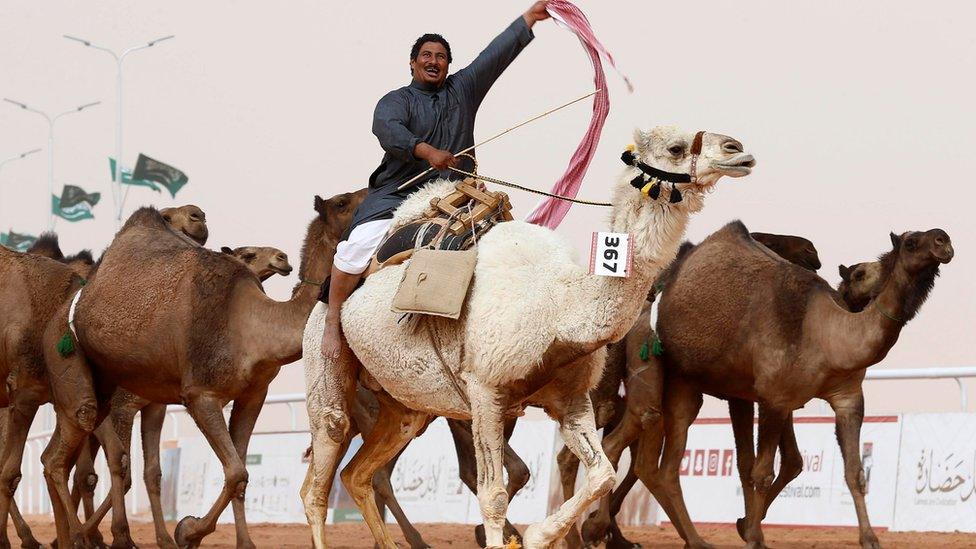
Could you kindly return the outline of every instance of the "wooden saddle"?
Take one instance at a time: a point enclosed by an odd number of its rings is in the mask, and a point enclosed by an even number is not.
[[[510,200],[507,193],[488,191],[473,178],[466,178],[455,185],[455,191],[445,197],[432,199],[430,205],[423,218],[399,227],[387,236],[377,249],[366,272],[367,276],[386,266],[400,264],[410,258],[417,249],[423,248],[441,250],[465,250],[471,248],[486,232],[499,223],[512,220]]]

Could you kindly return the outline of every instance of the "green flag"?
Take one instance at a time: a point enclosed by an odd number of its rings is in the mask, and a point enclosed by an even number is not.
[[[0,244],[8,248],[21,252],[25,252],[37,241],[37,237],[31,235],[16,233],[10,229],[7,233],[0,233]]]
[[[121,183],[123,184],[148,187],[157,192],[161,192],[160,187],[151,181],[139,179],[134,179],[132,176],[132,171],[127,169],[123,166],[121,170]],[[110,157],[109,159],[112,179],[115,182],[115,159]]]
[[[52,195],[52,213],[72,222],[94,218],[91,209],[100,199],[100,193],[86,193],[82,188],[71,185],[65,185],[61,196]]]
[[[169,165],[151,158],[140,153],[131,176],[136,179],[155,182],[161,184],[170,192],[171,196],[175,198],[176,193],[188,182],[188,178],[185,173]]]

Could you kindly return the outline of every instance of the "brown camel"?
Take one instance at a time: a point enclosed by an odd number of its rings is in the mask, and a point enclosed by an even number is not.
[[[886,278],[881,262],[876,261],[855,264],[849,267],[839,265],[839,273],[842,279],[837,289],[852,312],[858,312],[864,309],[880,290],[881,281]]]
[[[664,376],[660,364],[651,351],[656,335],[651,326],[651,307],[657,294],[653,288],[636,322],[622,341],[611,345],[609,350],[606,371],[623,371],[626,398],[616,420],[604,428],[604,448],[615,468],[624,449],[630,447],[632,460],[626,477],[612,493],[601,501],[600,509],[589,516],[583,524],[582,541],[575,527],[566,537],[568,547],[575,548],[604,541],[607,548],[631,548],[639,545],[624,538],[615,520],[623,501],[637,479],[635,470],[637,443],[644,431],[664,428],[660,414],[663,395]],[[797,236],[754,232],[750,235],[781,257],[808,270],[815,271],[821,264],[816,248],[808,239]],[[578,462],[565,448],[559,454],[560,474],[565,494],[571,494],[574,488]],[[677,255],[682,257],[693,245],[685,242]],[[591,395],[596,407],[600,401]]]
[[[221,248],[222,252],[232,256],[243,262],[262,282],[274,275],[289,276],[293,267],[289,264],[287,254],[277,248],[271,247],[247,246],[232,249],[226,246]]]
[[[120,387],[113,394],[108,418],[97,427],[77,462],[74,476],[75,488],[72,492],[73,500],[77,500],[76,492],[85,490],[87,519],[84,528],[87,535],[97,537],[97,527],[109,509],[113,509],[112,518],[113,547],[132,547],[123,498],[131,486],[129,462],[132,429],[136,413],[140,413],[144,463],[144,480],[149,498],[158,546],[175,549],[176,545],[166,529],[160,498],[161,485],[160,444],[161,433],[167,405],[149,402]],[[266,272],[287,274],[292,269],[282,251],[268,247],[242,247],[228,253],[243,261],[250,271],[260,279]],[[111,493],[94,513],[87,501],[93,494],[95,483],[87,480],[95,477],[94,459],[100,445],[105,451],[107,464],[111,474]],[[237,250],[253,250],[254,257],[248,256],[253,252],[237,252]],[[173,222],[180,223],[182,218],[175,218]]]
[[[20,465],[29,428],[39,406],[50,401],[50,388],[43,361],[41,338],[45,327],[55,310],[71,296],[89,275],[94,263],[88,249],[66,258],[61,251],[56,234],[44,233],[26,254],[8,253],[0,256],[0,277],[7,281],[0,290],[0,301],[3,310],[10,311],[0,319],[0,378],[8,381],[0,389],[0,425],[5,431],[5,443],[0,450],[0,530],[4,537],[0,539],[0,547],[4,547],[8,509],[13,517],[24,547],[32,547],[35,542],[14,504],[12,495],[20,478]],[[169,208],[177,230],[187,231],[189,236],[206,234],[205,224],[201,233],[199,223],[203,213],[195,206]],[[40,260],[38,256],[54,261]],[[7,385],[13,389],[7,394]]]
[[[681,495],[678,472],[689,427],[701,406],[702,394],[759,403],[759,448],[754,463],[740,449],[738,467],[746,485],[746,518],[742,529],[749,548],[764,547],[761,523],[774,484],[773,457],[782,437],[790,435],[787,428],[791,412],[817,396],[830,402],[837,416],[837,433],[845,463],[845,475],[860,522],[860,543],[867,548],[880,547],[870,527],[864,502],[864,479],[857,453],[863,410],[861,383],[867,367],[884,359],[906,322],[912,319],[926,298],[942,263],[948,263],[954,254],[949,236],[942,229],[891,235],[893,249],[880,258],[886,278],[869,308],[854,314],[841,305],[840,295],[818,276],[778,258],[751,239],[742,223],[735,222],[716,232],[673,264],[663,278],[664,288],[659,312],[658,335],[663,343],[662,363],[667,373],[667,388],[664,394],[665,443],[658,471],[655,453],[642,441],[636,468],[648,477],[648,485],[690,547],[708,547],[692,525]],[[742,331],[741,325],[764,327],[764,330]],[[784,455],[784,468],[791,469]]]
[[[37,241],[27,250],[27,253],[47,257],[68,265],[75,273],[84,278],[88,276],[94,263],[93,257],[90,250],[83,250],[76,254],[69,256],[64,256],[61,250],[57,234],[53,232],[46,232],[41,234]]]
[[[81,286],[82,278],[69,266],[57,260],[39,255],[16,252],[0,247],[0,299],[0,308],[4,313],[0,318],[0,379],[5,382],[0,384],[0,428],[4,443],[0,448],[0,547],[10,548],[7,536],[7,515],[13,514],[16,529],[24,547],[38,547],[37,542],[22,519],[12,499],[20,478],[20,468],[27,434],[39,406],[49,401],[50,395],[44,371],[41,337],[46,323],[72,292]],[[53,244],[58,256],[63,259],[55,238]],[[53,250],[46,247],[46,253]]]
[[[196,547],[204,536],[214,530],[217,517],[229,502],[233,504],[239,547],[254,547],[247,532],[243,502],[248,475],[243,460],[254,424],[264,402],[268,385],[281,366],[300,358],[302,333],[307,315],[316,302],[336,245],[328,226],[345,226],[364,190],[315,201],[319,216],[310,224],[303,249],[300,281],[288,302],[269,300],[257,279],[239,261],[192,244],[169,229],[161,213],[151,208],[140,209],[130,217],[104,254],[96,273],[77,299],[73,325],[77,340],[76,351],[64,357],[45,344],[45,356],[51,375],[53,396],[58,416],[58,427],[42,457],[57,522],[59,543],[84,542],[82,523],[70,512],[71,501],[67,486],[67,471],[84,440],[108,410],[112,394],[118,386],[157,404],[183,403],[212,446],[224,468],[225,487],[205,518],[185,517],[176,528],[175,541],[179,547]],[[44,338],[52,342],[68,328],[68,306],[64,305],[47,328]],[[223,419],[222,408],[233,400],[229,429]]]
[[[631,471],[640,463],[655,463],[652,471],[638,471],[649,488],[654,484],[650,481],[656,468],[656,458],[636,459],[635,449],[643,445],[650,455],[660,454],[663,424],[661,416],[664,385],[664,372],[656,357],[648,356],[646,361],[639,358],[638,349],[640,342],[653,340],[657,337],[649,325],[650,309],[648,304],[642,312],[641,317],[627,337],[629,371],[635,372],[627,386],[627,410],[624,422],[606,436],[605,445],[608,449],[608,457],[614,458],[628,445],[632,452]],[[882,278],[879,262],[866,262],[849,267],[839,266],[842,280],[837,290],[849,310],[857,313],[880,292]],[[629,486],[622,485],[602,501],[600,510],[590,515],[583,525],[583,541],[590,546],[604,539],[607,547],[619,548],[635,546],[616,534],[617,528],[614,518],[629,490]],[[798,450],[790,417],[780,441],[781,461],[788,467],[782,467],[767,496],[767,508],[781,490],[800,473]],[[752,423],[754,414],[751,402],[729,399],[730,413],[739,427],[735,432],[740,463],[752,463],[754,459]],[[773,247],[766,245],[772,249],[779,249],[783,258],[799,265],[803,255],[787,251],[782,247]],[[737,526],[744,537],[744,519],[738,519]],[[690,246],[679,252],[679,258],[689,250]],[[860,469],[860,462],[853,467]]]
[[[180,231],[202,246],[206,243],[209,233],[206,223],[206,216],[204,211],[195,205],[186,205],[179,207],[175,207],[165,208],[159,211],[160,214],[166,222],[172,226],[180,228]]]

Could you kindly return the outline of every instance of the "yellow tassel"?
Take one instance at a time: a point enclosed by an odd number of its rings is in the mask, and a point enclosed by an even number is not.
[[[649,182],[641,188],[641,193],[645,196],[649,196],[649,192],[651,188],[655,184],[655,180],[652,180]]]
[[[516,536],[512,535],[509,539],[505,546],[504,545],[505,549],[522,549],[523,546],[520,544]]]
[[[636,148],[635,144],[632,143],[627,145],[625,150],[626,150],[630,152],[635,152]]]

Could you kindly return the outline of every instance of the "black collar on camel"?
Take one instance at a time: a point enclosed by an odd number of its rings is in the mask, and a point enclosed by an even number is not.
[[[669,199],[669,203],[677,203],[682,201],[682,195],[675,184],[682,183],[696,183],[697,161],[701,151],[704,131],[699,131],[695,135],[691,149],[691,163],[690,174],[677,173],[664,171],[640,161],[632,151],[626,150],[620,157],[625,164],[638,168],[642,173],[631,180],[631,185],[653,200],[657,200],[660,195],[662,181],[671,183],[671,189]]]

